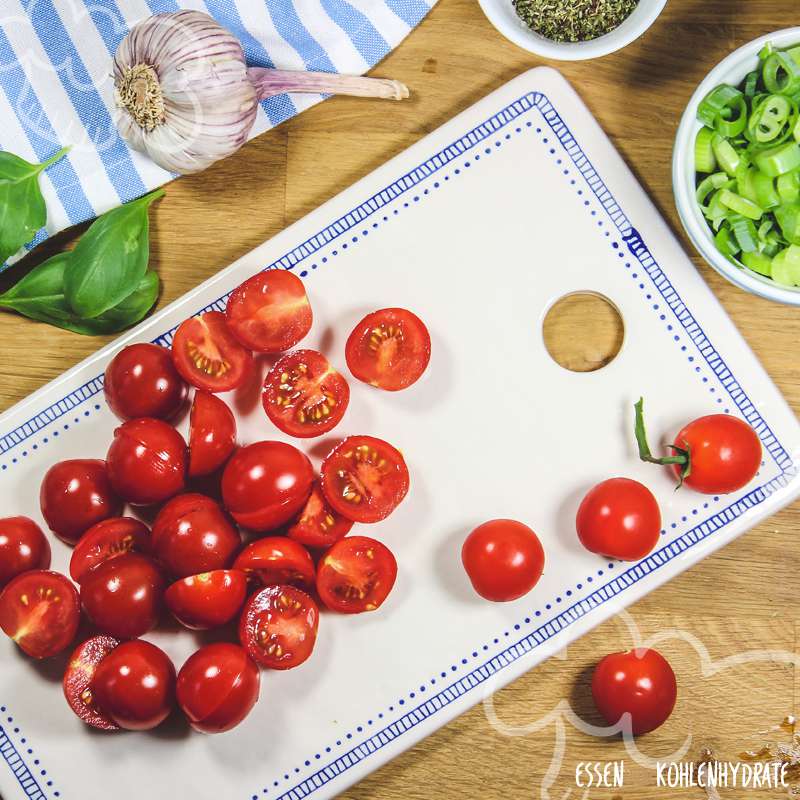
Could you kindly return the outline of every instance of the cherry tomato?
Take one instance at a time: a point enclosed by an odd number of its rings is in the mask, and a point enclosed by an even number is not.
[[[310,494],[313,481],[313,472],[309,459],[300,451],[291,445],[276,441],[266,441],[250,445],[237,451],[228,463],[223,474],[222,483],[223,504],[240,526],[259,532],[273,530],[288,522],[302,509]]]
[[[149,505],[165,501],[181,491],[185,484],[187,461],[186,445],[181,435],[164,421],[148,418],[141,418],[125,423],[115,431],[114,438],[107,455],[109,477],[116,493],[133,505]]]
[[[136,638],[150,631],[157,623],[162,605],[164,582],[161,574],[151,559],[131,552],[103,562],[86,574],[81,587],[80,598],[87,617],[103,632],[120,639]]]
[[[235,417],[225,402],[209,392],[196,391],[190,416],[189,453],[189,477],[200,477],[212,474],[224,465],[235,449],[237,432]]]
[[[588,492],[581,503],[577,513],[576,524],[578,536],[583,546],[592,552],[618,559],[632,561],[641,559],[653,550],[659,540],[661,525],[661,515],[657,501],[649,489],[637,481],[626,478],[612,478],[597,485]]]
[[[289,435],[301,438],[315,437],[330,431],[341,421],[349,402],[350,387],[344,377],[336,371],[322,354],[313,350],[298,350],[284,356],[275,364],[266,377],[262,399],[264,408],[269,418],[280,430]]]
[[[185,383],[174,367],[169,350],[154,344],[138,343],[126,347],[117,354],[106,369],[104,384],[105,397],[113,413],[124,420],[142,417],[151,417],[166,420],[176,415],[185,401],[187,390]]]
[[[430,336],[424,323],[410,311],[399,308],[389,308],[373,312],[360,321],[348,338],[345,353],[347,364],[354,377],[364,382],[388,391],[396,391],[404,389],[416,382],[424,372],[430,360],[431,348]]]
[[[222,626],[232,620],[244,603],[247,587],[247,576],[239,569],[216,570],[183,578],[170,585],[165,594],[165,600],[168,607],[177,620],[187,628],[198,630],[205,630]]]
[[[183,322],[175,333],[172,346],[172,355],[176,369],[186,381],[197,388],[211,392],[226,392],[234,390],[246,382],[254,367],[252,354],[240,344],[226,324],[225,316],[221,312],[211,311]]]
[[[296,541],[313,548],[327,548],[350,532],[354,523],[333,510],[325,499],[318,481],[315,481],[312,492],[306,504],[295,523],[289,529],[287,535]]]
[[[476,592],[482,597],[491,601],[510,601],[529,593],[538,582],[544,569],[545,555],[541,543],[534,531],[520,522],[508,519],[495,519],[480,525],[469,534],[462,547],[462,562]]]
[[[73,712],[84,722],[92,727],[102,730],[111,731],[119,730],[119,726],[109,717],[98,708],[91,687],[92,680],[99,664],[120,642],[112,637],[104,635],[98,635],[90,638],[78,646],[71,655],[64,674],[62,684],[65,697]]]
[[[393,588],[397,573],[397,565],[394,555],[385,545],[371,538],[362,536],[351,536],[336,542],[324,555],[318,564],[316,583],[317,591],[321,599],[329,609],[344,613],[357,613],[374,610],[381,606]]]
[[[315,579],[315,567],[310,555],[302,544],[282,536],[258,539],[249,544],[239,555],[234,563],[234,568],[243,571],[249,576],[254,576],[265,585],[290,584],[305,588],[313,587]]]
[[[116,517],[96,524],[85,533],[78,542],[72,555],[70,563],[70,574],[73,580],[80,584],[88,572],[102,562],[117,557],[133,550],[145,554],[150,553],[150,531],[141,521],[128,517]]]
[[[214,643],[201,648],[188,659],[179,672],[177,682],[177,701],[193,728],[203,733],[221,733],[234,728],[246,718],[259,698],[260,675],[257,667],[241,646],[228,643]]]
[[[111,517],[118,516],[122,509],[122,503],[112,487],[106,462],[101,460],[69,460],[55,464],[45,475],[40,492],[41,511],[49,528],[67,544],[74,545],[83,533],[96,523]]]
[[[303,282],[292,273],[284,270],[272,269],[258,274],[247,280],[232,293],[229,299],[226,312],[228,324],[236,337],[243,345],[257,352],[276,353],[290,349],[306,336],[312,326],[313,316]]]
[[[26,516],[9,517],[0,520],[0,589],[12,579],[25,572],[36,569],[48,570],[51,560],[51,549],[47,539],[38,525]]]
[[[136,640],[120,644],[108,653],[97,665],[90,683],[90,692],[99,710],[121,728],[129,730],[149,730],[159,725],[171,712],[175,703],[175,669],[170,659],[161,649],[146,641]]]
[[[401,453],[387,442],[371,436],[349,436],[325,458],[321,468],[321,487],[327,501],[335,511],[354,522],[373,523],[386,518],[404,498],[409,488],[409,473]]]
[[[77,591],[72,583],[60,573],[43,570],[33,570],[20,575],[9,582],[0,595],[0,628],[28,655],[37,659],[50,657],[66,649],[75,637],[80,617],[80,605]]]
[[[609,725],[615,725],[621,720],[626,725],[623,715],[629,714],[631,732],[635,735],[647,733],[661,726],[671,716],[677,697],[677,684],[675,675],[668,661],[654,649],[640,648],[624,652],[612,653],[601,660],[595,668],[592,681],[592,694],[597,708]]]
[[[319,613],[315,601],[304,592],[292,586],[268,586],[252,596],[246,604],[240,620],[239,635],[242,644],[253,659],[262,666],[278,670],[290,669],[304,663],[312,653],[317,635]]]

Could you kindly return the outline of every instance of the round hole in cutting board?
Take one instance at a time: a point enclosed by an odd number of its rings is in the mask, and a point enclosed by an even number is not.
[[[621,349],[624,337],[624,324],[619,309],[606,297],[596,292],[582,291],[568,294],[562,297],[551,306],[543,320],[543,336],[546,349],[555,362],[566,369],[575,372],[591,372],[605,367],[615,358]]]

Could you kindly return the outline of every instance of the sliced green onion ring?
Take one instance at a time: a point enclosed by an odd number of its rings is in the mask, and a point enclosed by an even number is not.
[[[760,206],[744,197],[735,193],[728,189],[722,189],[720,192],[720,203],[736,213],[753,220],[759,220],[763,215],[764,211]]]

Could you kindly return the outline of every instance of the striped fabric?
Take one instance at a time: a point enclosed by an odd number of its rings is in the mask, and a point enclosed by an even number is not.
[[[116,133],[111,114],[113,105],[112,55],[131,26],[152,13],[189,8],[208,12],[240,39],[249,65],[361,74],[381,60],[421,21],[436,0],[156,0],[0,0],[0,148],[39,163],[67,144],[73,146],[70,154],[48,170],[40,182],[48,207],[48,223],[13,261],[55,232],[98,215],[170,180],[173,176],[127,146]],[[272,97],[262,102],[251,136],[255,136],[322,100],[322,96],[293,94]]]

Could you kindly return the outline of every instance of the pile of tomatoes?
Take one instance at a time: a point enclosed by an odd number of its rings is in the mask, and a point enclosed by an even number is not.
[[[317,477],[306,454],[288,442],[266,440],[238,447],[236,416],[219,394],[232,391],[252,380],[255,353],[282,353],[265,378],[262,396],[266,415],[279,430],[293,437],[311,438],[331,431],[345,415],[350,393],[348,382],[319,351],[289,351],[309,332],[314,316],[302,282],[290,272],[272,270],[252,277],[231,294],[225,313],[211,311],[185,321],[175,332],[171,350],[151,344],[134,344],[120,351],[107,368],[104,391],[110,408],[121,420],[104,460],[79,459],[56,463],[43,478],[40,499],[42,517],[57,537],[73,548],[68,577],[50,570],[50,545],[38,524],[22,516],[0,522],[0,627],[32,658],[46,658],[66,650],[76,637],[82,613],[97,632],[77,647],[68,661],[62,685],[69,705],[84,722],[102,730],[154,728],[178,705],[194,728],[208,733],[229,730],[244,719],[259,697],[260,667],[283,671],[303,664],[315,648],[321,605],[335,612],[350,614],[376,610],[390,594],[398,571],[395,557],[385,545],[369,536],[348,535],[355,523],[374,523],[386,518],[407,495],[410,474],[399,450],[374,436],[349,436],[331,450]],[[346,346],[346,362],[355,378],[387,391],[402,390],[417,381],[430,362],[430,338],[423,321],[407,310],[389,308],[367,315],[351,333]],[[204,630],[234,625],[237,641],[202,646],[177,672],[165,652],[141,638],[159,623],[164,605],[187,629]],[[188,403],[189,386],[194,387],[187,442],[171,423]],[[152,526],[122,513],[126,504],[143,509]]]

